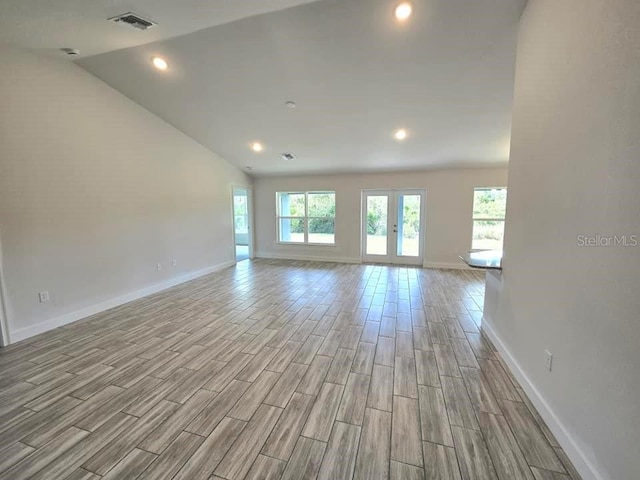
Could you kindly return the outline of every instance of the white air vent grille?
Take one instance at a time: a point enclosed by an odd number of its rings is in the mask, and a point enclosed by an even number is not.
[[[143,18],[138,15],[131,12],[126,13],[109,19],[109,20],[114,22],[124,24],[140,30],[146,30],[158,24]]]

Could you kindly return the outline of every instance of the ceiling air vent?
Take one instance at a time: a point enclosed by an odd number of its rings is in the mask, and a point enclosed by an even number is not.
[[[146,30],[158,24],[143,18],[138,15],[130,12],[123,14],[108,19],[116,23],[121,23],[132,27],[141,30]]]
[[[283,153],[280,155],[282,159],[287,161],[294,160],[295,158],[295,156],[293,154],[289,153]]]

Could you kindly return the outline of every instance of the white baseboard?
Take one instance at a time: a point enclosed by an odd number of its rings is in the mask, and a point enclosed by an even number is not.
[[[362,263],[361,258],[324,256],[312,256],[292,254],[287,254],[268,252],[257,252],[254,256],[258,258],[271,259],[296,260],[305,261],[311,261],[328,262],[341,263],[358,264]],[[425,262],[421,268],[444,269],[468,270],[472,269],[461,261],[458,263],[432,262]]]
[[[229,261],[203,269],[172,278],[136,291],[132,292],[62,315],[31,326],[15,330],[10,332],[10,337],[11,343],[17,342],[68,324],[124,304],[144,297],[203,276],[229,267],[235,265],[235,261]]]
[[[341,257],[325,256],[313,256],[290,254],[286,254],[263,252],[257,252],[254,256],[258,258],[292,260],[307,261],[329,262],[338,263],[358,264],[362,263],[360,258]]]
[[[472,268],[461,261],[459,263],[455,263],[433,262],[423,262],[423,268],[440,269],[468,270]]]
[[[485,317],[482,324],[482,328],[496,347],[529,398],[543,419],[558,441],[573,464],[584,480],[602,480],[605,478],[599,474],[582,450],[578,447],[571,434],[566,428],[519,365],[505,344],[495,331],[491,325],[491,320]]]

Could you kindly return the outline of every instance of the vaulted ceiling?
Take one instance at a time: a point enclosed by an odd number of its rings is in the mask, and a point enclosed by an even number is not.
[[[132,47],[181,35],[255,15],[266,13],[310,2],[316,0],[0,0],[0,41],[24,48],[36,49],[42,52],[58,53],[59,49],[67,47],[79,49],[82,56],[89,56],[124,48]],[[132,11],[159,25],[149,30],[142,32],[109,22],[107,19]]]
[[[73,47],[84,53],[101,53],[80,58],[78,64],[177,128],[241,168],[250,167],[255,175],[505,165],[508,159],[517,29],[526,0],[413,0],[414,14],[402,24],[392,16],[397,0],[323,0],[312,2],[288,0],[198,1],[144,0],[100,2],[92,0],[0,0],[0,39],[30,48],[51,49]],[[141,33],[106,21],[107,17],[130,10],[158,22],[159,26]],[[7,32],[7,12],[23,13],[22,21],[33,33]],[[149,61],[154,55],[164,58],[170,67],[160,72]],[[392,135],[399,128],[407,129],[407,139],[398,142]],[[26,14],[29,3],[41,15],[38,21]],[[253,141],[262,143],[265,149],[258,154],[249,148]],[[74,34],[64,31],[79,23],[88,27]],[[280,153],[292,153],[296,160],[282,160]],[[286,108],[286,101],[295,101],[296,108]]]

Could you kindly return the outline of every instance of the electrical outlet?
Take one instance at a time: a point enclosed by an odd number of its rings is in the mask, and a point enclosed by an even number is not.
[[[172,268],[173,267],[176,267],[177,265],[177,260],[175,259],[173,259],[171,263]]]
[[[39,292],[39,299],[40,303],[45,303],[50,301],[49,291],[43,291],[41,292]]]
[[[552,371],[552,368],[553,354],[547,350],[545,350],[545,366],[548,371]]]
[[[162,265],[163,264],[159,263],[157,265],[157,270],[160,271],[162,270]]]

